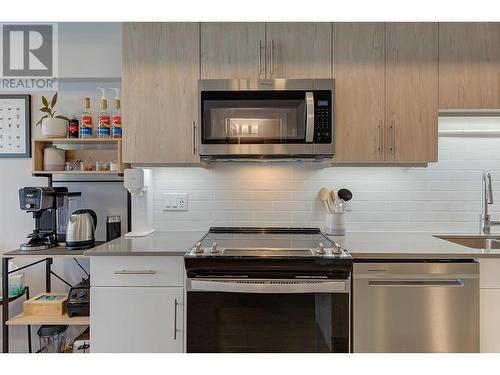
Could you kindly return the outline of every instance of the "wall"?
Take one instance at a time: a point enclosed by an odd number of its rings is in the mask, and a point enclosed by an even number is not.
[[[82,105],[82,97],[91,96],[92,110],[95,114],[99,111],[97,106],[99,97],[96,86],[111,87],[120,87],[121,65],[121,23],[60,23],[59,28],[59,71],[61,79],[59,83],[59,97],[58,112],[67,116],[78,112]],[[18,188],[25,186],[46,186],[47,179],[31,177],[31,159],[0,159],[0,254],[17,248],[21,242],[25,242],[26,236],[33,228],[32,216],[20,210],[18,200]],[[60,183],[55,186],[65,186],[74,191],[81,191],[80,208],[90,208],[95,210],[99,218],[97,230],[97,239],[105,239],[104,221],[107,215],[118,215],[122,216],[123,232],[126,224],[126,192],[121,182],[105,183],[79,183]],[[55,260],[54,270],[72,284],[78,283],[83,275],[72,259],[63,262]],[[32,295],[43,291],[44,279],[43,264],[24,273]],[[24,327],[11,327],[10,351],[26,351],[26,331]],[[32,113],[33,125],[40,117],[40,95],[52,96],[53,92],[30,92],[32,96]],[[22,309],[22,301],[11,304],[11,314],[19,313]],[[66,286],[53,278],[53,290],[58,291],[66,290]],[[40,136],[40,128],[32,125],[32,137]],[[33,344],[37,347],[36,326],[33,330]],[[18,259],[14,263],[21,265],[30,262]],[[82,261],[83,265],[88,268],[88,262]]]
[[[323,204],[317,200],[318,190],[322,187],[337,189],[348,188],[354,193],[351,211],[347,215],[347,231],[406,231],[429,232],[477,232],[481,206],[481,171],[486,168],[492,169],[496,197],[500,197],[500,138],[440,138],[439,140],[439,162],[424,168],[390,167],[324,167],[316,163],[235,164],[231,163],[214,164],[207,168],[162,168],[155,171],[155,199],[154,210],[155,228],[163,230],[198,229],[205,230],[210,226],[323,226],[324,214]],[[162,192],[188,192],[189,212],[162,212]],[[440,118],[440,126],[467,123],[500,125],[500,119],[488,118],[467,119],[463,118]],[[500,218],[500,203],[492,206],[492,217]]]

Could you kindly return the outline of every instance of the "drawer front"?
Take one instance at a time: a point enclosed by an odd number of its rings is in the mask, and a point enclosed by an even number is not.
[[[90,258],[91,270],[91,286],[183,286],[185,277],[184,264],[183,257],[171,256],[167,257],[157,256],[146,257],[140,256],[128,256],[124,257],[116,256],[95,256]]]
[[[481,258],[480,261],[480,288],[500,288],[500,259],[489,259]]]

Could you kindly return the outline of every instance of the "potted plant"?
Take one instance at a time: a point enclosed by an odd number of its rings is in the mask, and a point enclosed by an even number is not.
[[[36,125],[41,125],[41,131],[43,137],[66,137],[67,133],[68,123],[68,118],[64,116],[60,115],[56,115],[55,106],[57,102],[57,92],[56,92],[49,103],[48,99],[44,96],[41,97],[42,103],[42,107],[40,111],[45,114],[41,118]]]

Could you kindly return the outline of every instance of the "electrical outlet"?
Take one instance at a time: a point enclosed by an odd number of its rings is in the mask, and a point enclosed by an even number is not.
[[[163,193],[164,201],[164,211],[188,211],[188,198],[187,193],[177,193],[173,194],[169,193]]]

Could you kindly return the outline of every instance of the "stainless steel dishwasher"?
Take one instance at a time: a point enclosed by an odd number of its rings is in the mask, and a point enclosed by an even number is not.
[[[353,348],[355,352],[479,352],[479,263],[472,262],[419,262],[355,263],[353,271]]]

